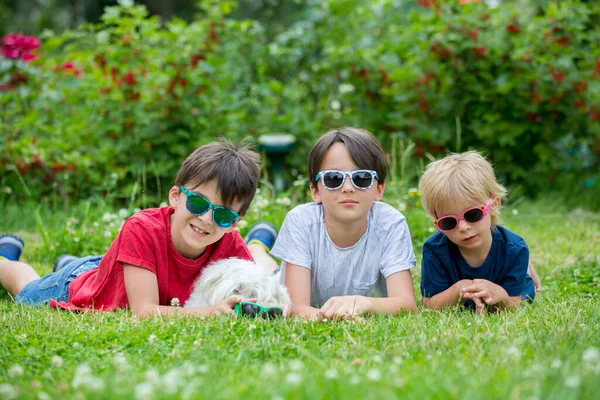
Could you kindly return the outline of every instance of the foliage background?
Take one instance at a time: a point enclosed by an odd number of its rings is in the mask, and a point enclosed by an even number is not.
[[[577,193],[576,200],[598,208],[600,153],[600,3],[577,1],[506,2],[494,9],[481,2],[421,0],[350,0],[345,2],[308,0],[294,3],[293,20],[278,24],[268,20],[280,5],[264,6],[260,19],[243,19],[254,14],[239,9],[236,1],[198,1],[195,16],[189,23],[176,17],[165,21],[130,1],[106,8],[99,23],[82,25],[58,34],[45,30],[34,61],[0,58],[0,138],[0,197],[50,195],[54,202],[98,196],[122,204],[134,198],[139,206],[159,202],[181,162],[195,147],[223,135],[233,140],[275,132],[291,133],[297,137],[297,150],[288,157],[288,174],[297,179],[305,170],[306,154],[318,136],[333,126],[350,125],[366,128],[376,134],[392,157],[402,157],[405,161],[392,178],[407,184],[414,182],[423,164],[446,153],[473,148],[487,152],[501,180],[519,195]]]

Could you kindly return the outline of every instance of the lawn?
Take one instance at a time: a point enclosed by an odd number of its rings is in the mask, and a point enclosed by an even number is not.
[[[0,288],[0,398],[140,398],[256,398],[260,399],[299,398],[388,398],[585,399],[600,398],[600,215],[580,210],[564,211],[559,205],[524,203],[504,210],[504,224],[525,238],[544,284],[534,303],[516,311],[480,317],[463,310],[427,311],[394,317],[368,317],[358,322],[303,322],[294,318],[270,323],[222,318],[201,319],[186,317],[139,319],[124,311],[112,313],[74,313],[15,305]],[[127,214],[97,212],[96,205],[84,204],[73,208],[76,219],[69,219],[65,213],[34,212],[35,208],[3,206],[2,229],[20,233],[28,239],[23,258],[45,274],[56,256],[63,252],[100,252]],[[427,232],[421,211],[410,209],[406,213],[413,232],[417,256]],[[417,267],[413,274],[417,288],[420,274]]]

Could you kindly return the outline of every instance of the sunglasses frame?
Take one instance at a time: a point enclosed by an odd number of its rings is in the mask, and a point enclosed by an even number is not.
[[[186,207],[187,211],[196,216],[200,216],[206,214],[209,210],[213,209],[212,218],[214,223],[218,226],[222,228],[228,228],[232,226],[241,216],[236,212],[226,207],[215,205],[212,203],[205,197],[199,194],[193,192],[181,185],[180,190],[187,196],[186,201]],[[194,197],[198,197],[204,199],[208,204],[208,208],[202,213],[196,213],[191,211],[189,205],[189,200]],[[227,225],[223,225],[215,220],[215,210],[226,210],[231,212],[236,218]]]
[[[488,202],[483,205],[478,206],[469,208],[465,210],[462,214],[456,215],[446,215],[439,218],[433,222],[435,226],[439,231],[444,232],[450,232],[455,230],[458,226],[460,221],[463,220],[470,224],[475,224],[481,222],[487,215],[493,204],[493,199],[489,199]],[[470,222],[464,219],[464,215],[468,212],[474,210],[483,210],[483,215],[480,220],[474,222]],[[453,218],[456,220],[456,224],[454,228],[448,230],[442,229],[439,225],[439,221],[446,218]]]
[[[352,184],[356,188],[362,190],[367,190],[373,186],[375,179],[379,180],[378,174],[376,171],[372,170],[359,169],[353,171],[331,170],[327,170],[321,171],[316,174],[315,182],[318,182],[320,178],[323,186],[323,187],[329,190],[337,190],[341,188],[344,184],[348,175]],[[342,173],[343,177],[341,184],[337,187],[333,188],[326,185],[324,179],[326,174],[331,172]],[[368,172],[371,176],[371,182],[369,186],[365,187],[360,187],[356,185],[353,179],[353,175],[360,172]]]
[[[234,311],[238,317],[242,318],[247,318],[252,320],[256,320],[260,318],[264,313],[266,321],[271,319],[271,317],[269,314],[269,310],[274,309],[281,311],[281,316],[283,316],[284,311],[281,307],[275,306],[263,306],[259,304],[252,302],[247,301],[243,301],[238,303],[234,306]],[[259,312],[254,315],[245,314],[241,308],[245,305],[249,305],[254,306],[259,308]]]

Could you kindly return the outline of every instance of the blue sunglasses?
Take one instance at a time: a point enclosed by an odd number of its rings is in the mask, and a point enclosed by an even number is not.
[[[214,205],[207,199],[201,195],[191,192],[182,185],[179,189],[187,195],[186,207],[189,212],[197,216],[203,215],[211,209],[213,210],[212,215],[214,223],[220,227],[225,228],[229,227],[235,223],[240,217],[240,215],[231,209],[221,206]]]

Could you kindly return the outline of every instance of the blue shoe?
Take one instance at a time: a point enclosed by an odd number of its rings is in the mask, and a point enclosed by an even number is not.
[[[53,271],[55,272],[59,271],[71,262],[78,259],[79,258],[72,255],[65,254],[60,256],[59,256],[55,263],[54,262]]]
[[[245,238],[246,244],[258,243],[265,247],[269,251],[271,250],[275,243],[278,234],[277,230],[275,226],[267,222],[258,222],[249,230]]]
[[[22,239],[17,236],[9,234],[0,235],[0,256],[13,261],[18,261],[22,253],[24,247],[24,243]]]

